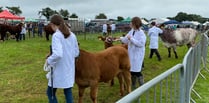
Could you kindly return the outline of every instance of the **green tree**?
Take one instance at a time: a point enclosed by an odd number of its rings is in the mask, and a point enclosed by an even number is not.
[[[8,8],[9,10],[12,14],[18,15],[22,14],[22,10],[21,12],[19,5],[18,7],[10,7],[6,6],[7,10]]]
[[[59,12],[59,14],[65,18],[68,18],[69,16],[69,14],[68,10],[64,10],[62,8]]]
[[[57,14],[59,13],[55,10],[50,9],[52,8],[47,7],[45,8],[43,8],[40,12],[39,10],[38,15],[40,15],[40,17],[43,16],[45,16],[48,21],[50,17],[55,14]]]
[[[121,21],[125,19],[121,16],[118,16],[117,19],[117,21]]]
[[[207,18],[205,18],[199,15],[193,14],[188,14],[183,12],[179,12],[175,17],[168,17],[168,19],[171,19],[176,20],[180,22],[185,21],[197,21],[201,23],[203,23],[209,19]]]
[[[72,18],[78,18],[78,16],[74,13],[69,17]]]
[[[180,12],[173,18],[176,20],[180,22],[188,20],[189,18],[187,14],[188,13]]]
[[[95,19],[107,19],[107,16],[103,13],[98,14],[100,15],[96,15]]]

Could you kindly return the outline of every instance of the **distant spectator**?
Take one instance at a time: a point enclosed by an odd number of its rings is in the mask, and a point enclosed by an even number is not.
[[[20,38],[18,39],[23,40],[21,39],[25,40],[26,28],[24,24],[22,27],[22,29],[20,34]]]
[[[32,33],[33,37],[35,37],[36,29],[37,26],[36,23],[32,23]]]
[[[32,32],[32,25],[33,25],[31,21],[29,24],[28,22],[28,28],[27,26],[28,29],[28,33],[30,39],[30,35]]]
[[[114,34],[116,29],[116,26],[113,22],[111,25],[111,33]]]
[[[40,37],[44,36],[42,34],[44,26],[44,25],[41,21],[38,25],[38,36]]]
[[[105,22],[102,27],[102,30],[103,36],[106,36],[107,32],[107,24]]]
[[[110,24],[107,24],[107,34],[108,36],[111,35],[111,28]]]

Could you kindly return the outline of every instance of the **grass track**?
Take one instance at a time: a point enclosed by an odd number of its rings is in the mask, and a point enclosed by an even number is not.
[[[28,38],[24,41],[17,42],[14,40],[10,40],[0,43],[0,89],[0,103],[46,103],[48,102],[46,94],[47,80],[45,76],[46,72],[43,71],[43,65],[45,61],[45,58],[49,51],[50,41],[46,41],[45,38],[41,38],[35,37],[37,38]],[[186,46],[179,47],[177,48],[179,59],[175,59],[173,53],[171,58],[167,58],[167,49],[162,46],[162,43],[160,43],[159,51],[162,57],[162,62],[157,61],[157,57],[154,56],[152,59],[148,59],[149,52],[148,43],[146,48],[145,63],[145,69],[142,71],[145,77],[145,81],[149,81],[156,76],[170,68],[176,64],[181,63],[185,53],[187,52]],[[116,84],[112,87],[110,87],[109,84],[101,83],[99,86],[98,99],[98,103],[113,103],[122,97],[119,96],[119,85],[116,79]],[[82,34],[77,36],[78,40],[80,44],[80,48],[87,50],[91,52],[95,52],[104,49],[103,43],[97,39],[98,34],[87,34],[85,38]],[[202,71],[204,75],[208,78],[205,80],[200,77],[198,78],[194,88],[198,90],[203,99],[200,99],[192,93],[193,99],[197,100],[197,103],[209,103],[209,96],[208,98],[209,91],[208,86],[209,88],[209,72]],[[57,95],[59,103],[65,103],[63,92],[61,89],[58,89]],[[85,91],[84,103],[91,103],[89,95],[89,89]],[[76,84],[73,89],[74,101],[77,102],[78,96],[78,90]],[[119,33],[115,35],[120,35]]]

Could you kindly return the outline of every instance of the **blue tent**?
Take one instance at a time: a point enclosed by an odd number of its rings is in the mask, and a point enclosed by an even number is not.
[[[164,24],[180,24],[182,23],[175,20],[170,20],[163,23]]]

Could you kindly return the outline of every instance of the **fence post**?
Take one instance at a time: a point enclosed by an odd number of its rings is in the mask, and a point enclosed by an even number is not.
[[[180,98],[179,99],[179,103],[185,103],[185,82],[186,74],[186,70],[184,66],[182,66],[180,70],[180,89],[179,87],[180,91],[179,89],[180,93],[179,91],[180,95],[179,93]]]

